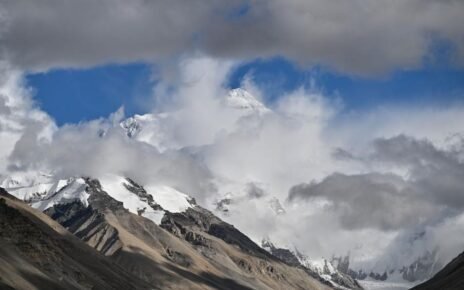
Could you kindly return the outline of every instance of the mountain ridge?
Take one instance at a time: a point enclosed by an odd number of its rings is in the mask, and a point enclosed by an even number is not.
[[[232,226],[222,221],[210,212],[195,205],[182,212],[172,213],[166,210],[159,227],[154,221],[126,209],[123,202],[118,201],[104,191],[98,180],[86,178],[87,207],[80,199],[68,200],[64,203],[55,203],[43,212],[60,223],[75,236],[105,256],[112,262],[127,270],[134,278],[150,285],[161,285],[162,289],[311,289],[330,289],[329,285],[324,285],[301,270],[288,265],[265,251]]]

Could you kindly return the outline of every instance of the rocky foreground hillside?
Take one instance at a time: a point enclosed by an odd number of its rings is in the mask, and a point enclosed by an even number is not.
[[[165,200],[160,204],[141,186],[129,180],[122,185],[146,206],[137,208],[136,214],[127,209],[128,203],[117,200],[103,188],[98,180],[85,178],[83,193],[81,183],[70,182],[62,187],[52,187],[45,193],[22,192],[28,197],[28,202],[41,209],[43,213],[16,199],[4,191],[0,202],[0,261],[0,285],[6,289],[94,289],[335,289],[333,285],[319,276],[270,253],[263,249],[231,225],[224,222],[189,199],[183,209],[172,212],[162,207],[173,205]],[[72,193],[79,192],[79,198],[73,198]]]
[[[0,289],[151,289],[155,287],[131,274],[124,269],[77,238],[72,235],[61,226],[47,216],[9,195],[2,188],[0,190]]]

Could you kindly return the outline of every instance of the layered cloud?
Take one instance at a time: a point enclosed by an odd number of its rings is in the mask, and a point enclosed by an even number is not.
[[[1,40],[0,44],[1,54],[22,68],[38,70],[60,67],[83,67],[112,62],[152,61],[199,53],[230,59],[241,59],[281,55],[297,61],[304,65],[318,64],[346,72],[360,74],[382,73],[394,69],[404,69],[417,67],[423,63],[433,61],[433,54],[437,43],[450,49],[450,58],[456,58],[462,64],[464,53],[463,29],[464,23],[462,16],[464,5],[463,1],[443,0],[378,1],[362,0],[349,1],[299,0],[282,1],[252,0],[149,1],[137,0],[70,1],[48,0],[39,2],[31,0],[21,1],[7,0],[0,3]]]
[[[440,263],[444,263],[462,250],[462,245],[455,242],[455,236],[463,234],[458,225],[462,225],[464,176],[463,149],[462,139],[456,138],[447,148],[439,148],[427,140],[400,135],[395,137],[376,139],[369,145],[370,150],[361,156],[345,153],[342,157],[365,164],[364,169],[371,168],[367,173],[348,174],[334,173],[321,180],[295,185],[289,191],[289,202],[323,202],[325,214],[337,220],[343,230],[356,231],[367,229],[374,231],[397,233],[396,237],[392,239],[386,250],[382,255],[385,262],[392,264],[407,260],[411,261],[424,253],[424,248],[431,252],[438,247]]]
[[[391,166],[404,169],[406,176],[402,176],[392,173],[384,173],[372,172],[361,174],[348,175],[337,173],[331,175],[319,182],[306,183],[294,186],[289,190],[289,200],[298,200],[324,199],[329,202],[327,208],[339,217],[341,224],[348,229],[369,227],[387,230],[416,226],[425,223],[433,223],[439,220],[454,216],[462,212],[463,201],[462,188],[464,188],[464,165],[460,156],[463,152],[462,149],[449,151],[436,148],[433,144],[425,140],[419,140],[402,135],[387,139],[378,139],[373,142],[373,152],[367,156],[362,162],[374,163],[371,167],[379,163],[382,167]]]

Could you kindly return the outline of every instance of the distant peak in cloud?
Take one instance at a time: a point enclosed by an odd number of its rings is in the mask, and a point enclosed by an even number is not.
[[[253,112],[264,113],[270,111],[269,109],[265,107],[262,103],[257,100],[254,96],[244,89],[240,88],[235,88],[237,89],[230,90],[226,99],[227,103],[230,107],[249,111]]]

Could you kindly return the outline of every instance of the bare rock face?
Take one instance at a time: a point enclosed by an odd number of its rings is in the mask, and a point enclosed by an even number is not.
[[[104,215],[91,207],[85,207],[79,202],[74,202],[72,203],[55,206],[46,210],[45,213],[58,222],[76,236],[94,248],[106,255],[110,255],[116,252],[122,246],[118,238],[118,231],[105,221]]]
[[[102,191],[100,184],[95,180],[89,179],[86,181],[88,185],[87,190],[90,194],[88,201],[90,205],[86,207],[80,202],[76,201],[71,203],[55,205],[43,212],[59,223],[77,237],[84,241],[89,245],[106,255],[111,255],[120,249],[122,245],[118,238],[118,231],[106,221],[104,212],[106,208],[116,212],[126,212],[121,202],[115,200]]]
[[[287,249],[279,248],[275,247],[273,243],[268,240],[263,240],[261,246],[265,249],[267,249],[270,253],[283,261],[288,264],[296,267],[301,266],[301,264],[297,256],[291,251]]]

